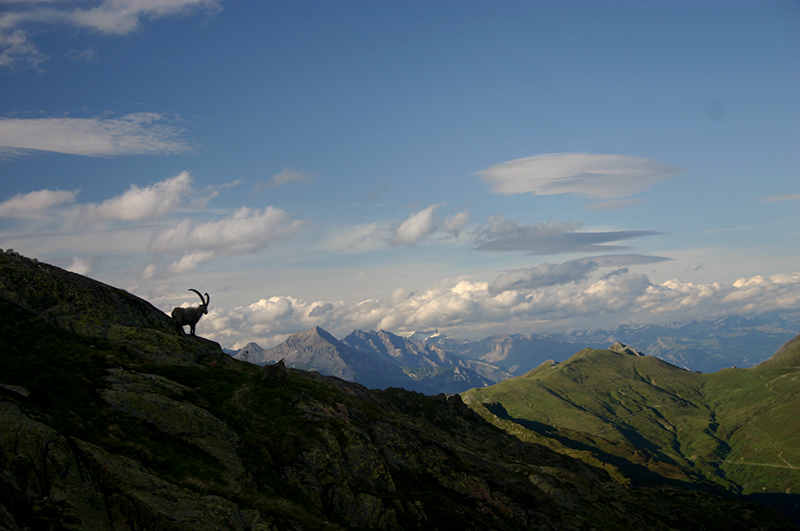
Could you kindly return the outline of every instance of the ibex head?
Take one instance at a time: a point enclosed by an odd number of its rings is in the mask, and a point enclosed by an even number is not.
[[[200,298],[202,303],[200,307],[198,307],[202,309],[202,313],[206,314],[208,313],[207,309],[210,302],[210,295],[207,293],[205,293],[205,298],[199,291],[190,288],[188,291],[194,291]]]

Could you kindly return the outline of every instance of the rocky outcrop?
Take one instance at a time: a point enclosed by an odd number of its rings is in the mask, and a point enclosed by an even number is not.
[[[31,418],[13,404],[0,402],[0,466],[3,475],[0,481],[0,528],[12,531],[27,529],[126,530],[149,528],[190,530],[251,530],[260,518],[257,512],[244,510],[234,503],[218,496],[203,494],[179,486],[159,478],[137,461],[111,453],[94,444],[75,438],[63,436],[43,423]],[[260,529],[271,529],[264,521]]]
[[[204,409],[179,399],[188,388],[158,375],[136,373],[119,369],[111,369],[107,378],[112,388],[99,390],[100,397],[113,409],[141,419],[168,435],[176,437],[202,450],[221,463],[232,477],[237,481],[249,483],[246,471],[237,451],[241,444],[241,439],[226,424]]]
[[[42,262],[24,257],[13,251],[0,252],[0,298],[11,302],[35,314],[39,319],[79,335],[100,338],[121,345],[139,357],[171,363],[194,363],[199,356],[212,356],[220,362],[226,362],[229,358],[217,343],[200,338],[177,336],[171,318],[148,302],[125,291]]]
[[[612,344],[608,347],[608,350],[621,354],[624,354],[636,356],[643,356],[644,354],[640,351],[623,343],[617,341]]]

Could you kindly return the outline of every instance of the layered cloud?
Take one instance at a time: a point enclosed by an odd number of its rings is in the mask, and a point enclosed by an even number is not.
[[[0,67],[14,67],[20,65],[36,67],[47,59],[28,37],[28,28],[35,25],[45,25],[75,29],[84,29],[112,36],[120,36],[129,34],[140,29],[144,20],[161,18],[168,16],[180,16],[198,13],[214,13],[221,9],[220,2],[216,0],[111,0],[76,2],[56,2],[49,0],[29,0],[20,2],[11,2],[12,7],[0,15]]]
[[[623,155],[602,155],[586,153],[557,153],[522,158],[495,165],[478,172],[484,182],[490,185],[494,193],[508,195],[529,193],[537,195],[574,194],[596,199],[613,200],[637,194],[647,189],[657,182],[686,172],[682,168],[667,166],[648,159]],[[610,203],[607,207],[618,208],[622,204]]]
[[[507,219],[502,216],[492,216],[471,232],[472,240],[479,243],[477,250],[494,252],[507,251],[524,252],[533,255],[552,255],[566,253],[593,253],[627,249],[627,246],[611,244],[660,233],[646,230],[609,231],[603,232],[580,232],[582,222],[557,222],[553,221],[528,225],[520,225],[517,221]]]
[[[36,150],[78,155],[100,157],[127,155],[156,155],[184,153],[191,150],[191,146],[182,138],[182,130],[168,123],[163,115],[152,113],[132,113],[117,119],[101,118],[72,118],[0,119],[0,150],[7,152],[22,152],[30,150]]]
[[[590,261],[571,261],[560,264],[545,263],[539,266],[514,270],[501,274],[489,287],[489,292],[495,294],[510,290],[533,289],[579,281],[588,277],[598,266],[596,262]]]
[[[271,346],[283,340],[289,334],[318,325],[341,337],[354,329],[385,329],[397,332],[436,328],[452,335],[473,334],[476,328],[488,334],[511,325],[533,331],[539,329],[551,330],[580,317],[595,317],[600,314],[615,315],[620,321],[636,322],[701,319],[730,315],[753,315],[769,312],[795,312],[800,310],[800,273],[744,278],[730,284],[697,284],[673,280],[658,284],[650,281],[646,275],[636,274],[623,269],[594,278],[588,273],[592,266],[587,264],[568,263],[547,265],[500,275],[493,282],[461,280],[447,287],[436,287],[406,296],[398,292],[384,299],[370,299],[357,302],[327,301],[306,302],[289,296],[273,297],[233,310],[217,309],[205,323],[214,330],[207,336],[226,345],[241,346],[250,341],[257,341],[263,346]]]

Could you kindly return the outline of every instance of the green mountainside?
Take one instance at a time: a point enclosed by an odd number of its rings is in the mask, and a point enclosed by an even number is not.
[[[652,474],[682,482],[709,482],[783,509],[797,519],[800,514],[800,427],[796,416],[800,402],[800,339],[795,338],[764,363],[749,369],[726,369],[710,374],[693,373],[669,364],[657,358],[610,350],[584,349],[562,363],[549,362],[528,373],[487,388],[470,390],[462,395],[466,403],[482,413],[484,417],[525,440],[542,442],[630,479],[634,485],[652,482]]]
[[[748,502],[711,484],[675,482],[652,473],[648,483],[633,484],[615,467],[572,457],[557,437],[533,443],[498,429],[464,404],[459,396],[429,396],[400,389],[375,390],[313,372],[289,370],[288,381],[262,378],[262,368],[230,358],[217,344],[200,338],[178,337],[164,313],[124,291],[7,252],[0,254],[0,531],[277,530],[618,530],[798,530],[780,513],[762,505]]]

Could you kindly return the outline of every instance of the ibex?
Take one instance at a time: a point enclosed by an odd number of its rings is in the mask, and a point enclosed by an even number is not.
[[[205,298],[201,295],[199,291],[190,288],[188,291],[193,291],[201,297],[202,304],[197,307],[175,307],[172,311],[171,315],[176,327],[176,332],[183,337],[184,333],[183,326],[190,325],[190,335],[195,337],[195,328],[202,315],[208,313],[208,306],[210,301],[210,297],[208,293],[205,294]]]

